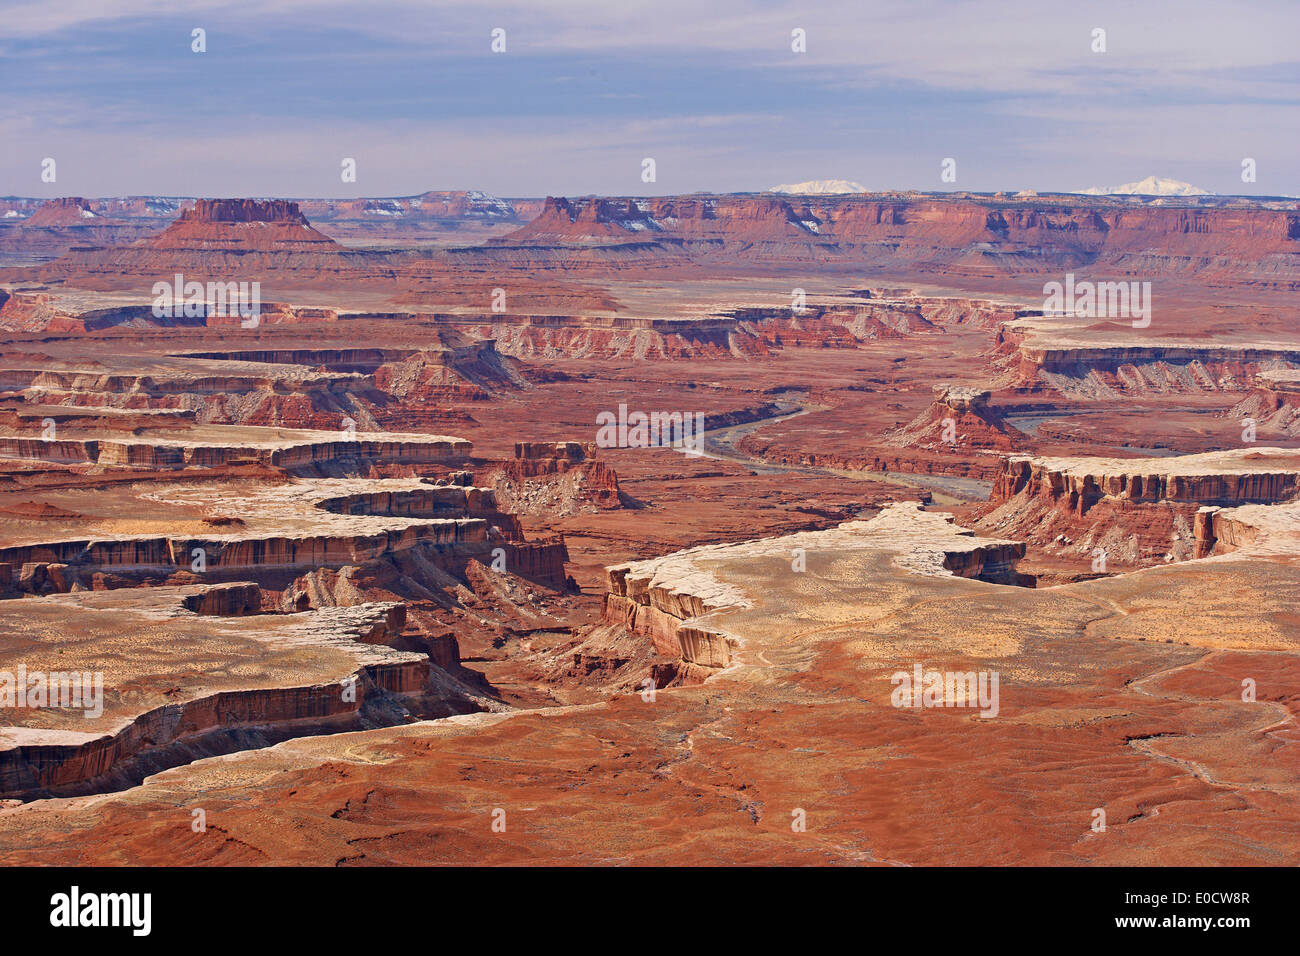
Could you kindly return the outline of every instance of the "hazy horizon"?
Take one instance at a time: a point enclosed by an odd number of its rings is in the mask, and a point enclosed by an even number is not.
[[[1093,4],[1007,2],[998,16],[954,2],[826,3],[807,10],[795,4],[631,2],[612,10],[588,0],[567,0],[537,11],[526,5],[384,0],[366,6],[365,28],[355,26],[357,5],[339,0],[271,0],[251,10],[219,0],[201,0],[181,14],[159,0],[112,0],[50,6],[25,0],[8,4],[0,41],[7,91],[0,193],[16,196],[276,196],[333,198],[407,196],[433,189],[478,189],[502,197],[759,192],[776,184],[821,179],[855,180],[870,190],[1073,192],[1160,176],[1226,195],[1284,196],[1300,193],[1300,55],[1294,45],[1300,14],[1295,5],[1268,1],[1227,9],[1212,3]],[[340,163],[349,156],[357,162],[356,182],[341,182]],[[57,160],[57,182],[40,181],[45,156]],[[1240,181],[1244,158],[1257,161],[1257,182]],[[191,52],[193,28],[206,30],[206,53]],[[956,181],[939,178],[945,158],[956,159]],[[505,53],[490,50],[495,28],[505,29]],[[640,178],[646,156],[657,163],[654,183]],[[805,30],[806,52],[791,51],[794,29]],[[1092,52],[1096,28],[1105,29],[1106,52]]]

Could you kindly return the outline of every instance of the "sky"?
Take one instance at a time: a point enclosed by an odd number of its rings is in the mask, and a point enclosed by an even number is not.
[[[500,196],[651,195],[759,190],[814,179],[852,179],[869,189],[1070,191],[1162,175],[1215,192],[1250,195],[1300,195],[1300,0],[1102,2],[1042,0],[824,0],[804,3],[728,0],[542,0],[529,3],[458,0],[0,0],[0,194],[41,197],[138,195],[336,197],[413,195],[430,189],[480,189]],[[1245,158],[1255,159],[1256,182],[1241,182]],[[345,157],[356,160],[356,182],[340,177]],[[492,30],[505,30],[505,53],[492,52]],[[206,53],[191,51],[196,27],[206,32]],[[55,183],[41,181],[45,158],[55,159]],[[955,182],[940,179],[946,158],[955,159]],[[793,30],[804,30],[806,52],[792,50]],[[645,158],[655,161],[655,182],[642,181]],[[1096,30],[1104,30],[1105,51],[1094,52]]]

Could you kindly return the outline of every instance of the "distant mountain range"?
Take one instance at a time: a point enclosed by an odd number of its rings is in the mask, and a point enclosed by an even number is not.
[[[771,187],[767,192],[797,195],[824,195],[858,193],[865,193],[867,188],[856,182],[837,179],[808,181],[795,184],[784,184]]]
[[[1181,181],[1153,176],[1149,176],[1143,180],[1114,187],[1094,187],[1082,190],[1080,194],[1093,195],[1141,195],[1164,196],[1203,196],[1212,194],[1207,191]]]

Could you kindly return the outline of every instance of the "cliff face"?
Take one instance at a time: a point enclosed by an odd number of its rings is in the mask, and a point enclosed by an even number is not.
[[[517,362],[497,353],[494,340],[486,339],[475,343],[418,351],[378,367],[374,372],[374,385],[385,392],[413,404],[444,404],[450,401],[485,401],[502,392],[519,390],[525,384]]]
[[[1000,468],[998,454],[980,452],[973,456],[952,454],[941,441],[935,448],[910,447],[881,445],[863,449],[860,453],[810,452],[794,443],[770,437],[761,430],[742,437],[736,444],[737,449],[749,455],[777,464],[862,472],[894,472],[966,478],[984,481],[992,481]],[[941,438],[943,425],[941,420],[934,425]]]
[[[923,576],[958,576],[1005,584],[1031,584],[1015,567],[1025,553],[1025,544],[1011,540],[978,538],[952,524],[952,516],[922,511],[918,502],[893,503],[874,518],[864,521],[851,521],[823,531],[806,532],[727,545],[705,546],[643,561],[608,567],[604,618],[650,640],[658,653],[695,668],[696,675],[705,679],[733,662],[740,642],[717,623],[719,611],[753,608],[761,596],[749,594],[719,578],[709,569],[720,563],[739,561],[751,564],[777,559],[787,571],[792,553],[835,554],[858,562],[873,553],[888,557],[894,567]]]
[[[487,522],[483,519],[432,520],[398,530],[365,534],[314,534],[295,536],[249,536],[238,538],[134,538],[115,540],[68,540],[0,548],[0,560],[14,565],[63,564],[69,581],[86,587],[94,572],[108,570],[163,578],[190,568],[195,550],[204,552],[207,569],[212,573],[232,572],[236,574],[255,569],[289,569],[313,566],[337,567],[372,563],[394,553],[422,546],[468,551],[480,555],[490,550]]]
[[[39,438],[34,438],[7,436],[0,439],[0,458],[10,458],[61,463],[90,463],[98,460],[100,443],[95,440],[57,440],[45,441]]]
[[[514,457],[519,460],[579,462],[596,458],[597,448],[595,442],[537,442],[526,441],[514,443]]]
[[[238,328],[242,319],[238,314],[219,314],[215,307],[209,310],[206,304],[196,316],[174,315],[154,316],[152,305],[135,305],[92,310],[73,314],[57,309],[52,297],[45,293],[15,293],[7,298],[0,297],[0,329],[22,332],[92,333],[117,328],[144,329],[178,327],[219,327]],[[337,312],[329,309],[296,308],[286,303],[261,302],[259,325],[313,324],[337,321]]]
[[[1211,506],[1200,509],[1195,516],[1195,533],[1198,558],[1231,555],[1264,558],[1278,558],[1290,562],[1300,549],[1300,500],[1280,505],[1245,505],[1229,508]]]
[[[179,701],[132,714],[113,701],[102,720],[117,723],[107,733],[22,726],[5,727],[0,735],[0,795],[22,799],[97,792],[134,785],[148,774],[207,756],[258,747],[299,736],[356,730],[402,722],[414,718],[476,711],[482,707],[438,665],[423,655],[391,648],[406,620],[402,604],[370,603],[278,618],[275,641],[311,641],[322,655],[341,651],[353,660],[336,679],[303,686],[254,686],[204,693],[201,686],[188,688]],[[261,598],[256,585],[242,584],[209,590],[189,589],[179,592],[186,614],[254,614]]]
[[[283,200],[217,199],[199,199],[192,207],[182,210],[178,223],[282,223],[304,225],[308,223],[297,203]]]
[[[1110,563],[1137,564],[1194,558],[1203,550],[1196,524],[1198,511],[1204,507],[1286,503],[1300,494],[1300,457],[1295,452],[1276,448],[1260,448],[1158,459],[1057,459],[1014,456],[1003,459],[988,504],[976,519],[976,528],[1024,537],[1056,552],[1078,554],[1084,560],[1101,548]]]
[[[947,265],[953,271],[975,268],[1034,274],[1085,265],[1111,268],[1119,274],[1192,274],[1249,276],[1263,282],[1294,286],[1300,279],[1300,217],[1295,210],[1257,208],[1141,206],[1100,199],[1066,198],[1019,202],[992,198],[880,197],[860,196],[824,197],[722,196],[637,199],[547,199],[537,218],[501,241],[529,244],[629,242],[676,245],[703,256],[743,245],[750,260],[843,258],[872,261],[888,258]]]
[[[523,358],[567,357],[624,359],[759,358],[785,348],[851,349],[872,346],[879,341],[942,333],[942,326],[968,325],[992,329],[1016,318],[1019,308],[1008,303],[962,298],[947,299],[913,295],[902,289],[895,296],[876,290],[860,290],[859,300],[847,306],[809,303],[797,314],[787,305],[728,309],[709,316],[674,319],[652,319],[624,316],[583,316],[580,322],[566,316],[513,316],[476,326],[476,334],[494,339],[500,352]]]
[[[364,464],[381,460],[399,463],[444,463],[465,458],[473,446],[465,440],[414,435],[407,439],[394,436],[357,439],[323,439],[259,444],[199,444],[182,440],[74,439],[45,441],[36,437],[0,436],[0,457],[59,462],[91,462],[106,467],[151,470],[170,470],[196,467],[219,468],[256,463],[297,473],[310,474],[356,469]]]
[[[1254,375],[1251,389],[1245,398],[1230,410],[1229,415],[1233,420],[1240,421],[1246,418],[1254,419],[1260,432],[1267,431],[1289,437],[1300,435],[1300,369],[1271,369],[1260,371]]]
[[[433,342],[421,348],[319,349],[278,349],[200,352],[174,356],[177,362],[143,371],[111,373],[79,367],[48,368],[37,365],[0,370],[0,387],[20,392],[28,405],[169,412],[200,423],[311,429],[343,434],[348,423],[365,433],[380,431],[427,432],[468,420],[468,413],[452,404],[467,401],[485,401],[503,392],[518,392],[532,385],[516,360],[498,355],[491,340],[441,346]],[[54,330],[57,312],[44,295],[29,305],[14,295],[0,307],[0,325],[22,325],[25,331]],[[284,308],[263,315],[266,324],[337,321],[334,310]],[[147,464],[149,450],[138,446],[123,461]],[[89,327],[88,315],[77,316],[79,326]],[[60,426],[73,417],[52,414]],[[457,342],[462,336],[444,331],[443,336]],[[214,323],[199,317],[195,324]]]
[[[935,401],[909,424],[886,435],[885,444],[936,450],[965,448],[1004,451],[1011,451],[1024,446],[1025,435],[1006,422],[1000,412],[988,404],[991,394],[988,390],[957,386],[942,385],[934,387]]]
[[[106,372],[91,361],[84,367],[51,368],[34,364],[0,371],[0,388],[21,393],[25,405],[97,409],[105,422],[100,432],[120,434],[134,427],[124,415],[112,416],[110,410],[141,412],[138,422],[144,429],[166,424],[165,418],[206,423],[320,430],[343,434],[349,418],[360,431],[431,431],[466,421],[467,412],[448,406],[454,401],[485,400],[502,391],[517,391],[529,386],[514,360],[497,355],[490,340],[457,347],[412,349],[298,349],[200,353],[175,357],[176,363],[137,372]],[[31,331],[55,331],[60,314],[45,296],[14,295],[0,306],[0,326]],[[294,309],[262,315],[269,325],[279,318],[294,322],[333,322],[337,315],[331,310]],[[84,432],[97,425],[87,416],[49,412],[63,430],[65,423]],[[0,414],[0,423],[31,429],[11,410]],[[87,314],[75,319],[78,332],[90,326]],[[141,447],[130,453],[146,461],[149,453]],[[146,414],[166,412],[149,423]]]
[[[238,501],[239,520],[219,519],[204,523],[213,533],[169,536],[116,536],[18,541],[0,549],[0,562],[18,571],[18,590],[38,595],[203,579],[228,582],[258,575],[260,580],[288,581],[313,569],[380,568],[412,562],[459,576],[472,561],[488,565],[503,551],[509,573],[556,590],[567,590],[567,549],[560,535],[527,539],[516,516],[501,511],[492,489],[408,479],[316,479],[268,484]],[[172,489],[181,505],[190,499],[185,483]],[[195,570],[195,554],[202,555],[202,566]]]
[[[1276,325],[1254,342],[1226,342],[1209,335],[1194,336],[1186,334],[1196,326],[1190,319],[1178,316],[1164,319],[1164,333],[1158,336],[1137,335],[1123,323],[1099,321],[1093,325],[1028,316],[1004,325],[997,333],[992,353],[996,364],[1009,372],[1009,383],[1033,387],[1048,386],[1069,397],[1085,400],[1114,399],[1126,394],[1141,395],[1214,391],[1242,392],[1273,370],[1288,371],[1288,367],[1300,365],[1300,351]]]
[[[703,593],[695,593],[681,582],[656,583],[653,578],[639,575],[627,568],[609,568],[604,609],[605,619],[649,639],[659,655],[711,669],[720,669],[731,664],[734,639],[719,630],[687,622],[709,611],[730,605],[709,593],[713,588],[705,588]]]
[[[1121,498],[1134,502],[1166,501],[1200,505],[1231,505],[1247,503],[1280,503],[1296,495],[1300,478],[1300,457],[1283,449],[1264,448],[1184,457],[1177,459],[1139,460],[1128,462],[1099,459],[1089,468],[1089,459],[1040,459],[1016,457],[1004,458],[989,501],[999,505],[1020,494],[1054,501],[1081,515],[1104,497]]]
[[[251,583],[234,583],[212,587],[186,597],[183,604],[186,609],[197,614],[221,616],[240,616],[258,613],[262,608],[262,594],[259,586]]]
[[[618,478],[614,470],[596,458],[597,449],[594,442],[516,442],[515,457],[486,469],[480,481],[491,484],[503,509],[513,514],[523,514],[547,518],[561,517],[584,511],[609,510],[622,507]]]

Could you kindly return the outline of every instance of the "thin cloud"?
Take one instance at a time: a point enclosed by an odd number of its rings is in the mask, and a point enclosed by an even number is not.
[[[1071,188],[1173,173],[1215,190],[1232,190],[1239,157],[1251,155],[1278,180],[1259,191],[1295,192],[1300,113],[1300,59],[1293,42],[1300,15],[1291,3],[1092,3],[1010,0],[995,7],[937,0],[831,1],[815,5],[691,0],[557,0],[549,4],[408,0],[269,0],[258,5],[202,0],[177,14],[169,0],[43,0],[14,4],[5,18],[7,83],[0,191],[33,194],[33,162],[61,155],[58,194],[148,192],[352,195],[400,194],[461,185],[518,195],[557,191],[638,193],[761,188],[776,182],[839,176],[879,188],[939,188],[938,161],[959,158],[958,189]],[[337,156],[370,155],[355,192],[337,182]],[[489,31],[499,25],[508,31],[508,54],[490,54]],[[208,29],[209,54],[189,53],[189,29]],[[659,183],[639,183],[641,156],[658,159]],[[791,53],[790,30],[807,29],[808,53]],[[1092,28],[1107,29],[1107,53],[1090,52]],[[159,147],[182,139],[184,152]]]

